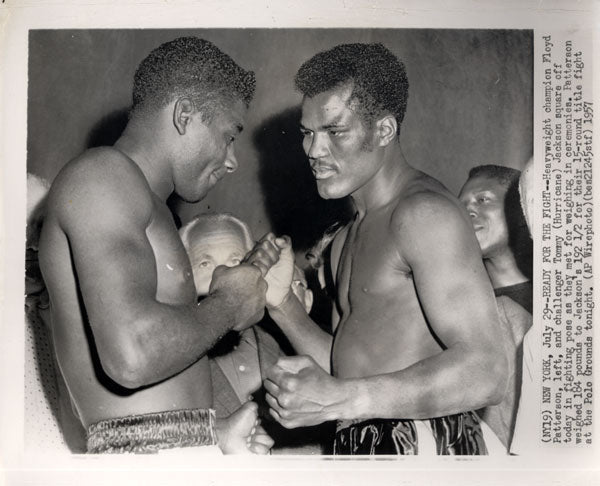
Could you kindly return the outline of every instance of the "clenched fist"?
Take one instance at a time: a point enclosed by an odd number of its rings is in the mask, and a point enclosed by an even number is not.
[[[218,266],[213,273],[209,294],[222,293],[228,295],[227,305],[234,309],[233,315],[236,319],[236,324],[233,329],[239,331],[246,329],[262,319],[266,302],[266,296],[267,284],[262,277],[261,272],[256,266],[245,264],[233,267]]]

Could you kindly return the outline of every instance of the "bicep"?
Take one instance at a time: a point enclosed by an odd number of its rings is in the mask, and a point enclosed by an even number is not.
[[[74,200],[72,208],[63,213],[63,226],[68,237],[79,288],[86,312],[96,338],[118,339],[122,323],[130,322],[139,317],[156,294],[156,265],[153,251],[145,232],[151,213],[151,203],[141,191],[136,197],[135,190],[127,193],[127,197],[119,191],[110,187],[106,192],[94,188],[84,196]]]
[[[498,315],[492,287],[482,261],[478,244],[472,229],[460,214],[446,208],[437,215],[431,215],[410,228],[405,228],[410,234],[410,247],[405,253],[413,275],[415,286],[422,309],[432,330],[446,347],[459,343],[481,345],[493,344],[499,334]]]

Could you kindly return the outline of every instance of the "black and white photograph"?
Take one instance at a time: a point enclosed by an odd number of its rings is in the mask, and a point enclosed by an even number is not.
[[[19,106],[3,92],[6,108],[21,106],[4,136],[18,169],[4,161],[3,238],[19,224],[24,237],[2,250],[16,249],[15,290],[5,277],[4,318],[20,310],[6,334],[3,379],[19,400],[2,407],[2,450],[8,450],[6,484],[37,484],[46,472],[52,481],[70,482],[84,472],[92,484],[138,484],[144,474],[150,481],[185,482],[191,477],[209,484],[308,484],[364,484],[357,472],[387,485],[401,474],[407,483],[465,484],[487,470],[503,471],[513,484],[546,484],[554,467],[565,474],[565,484],[590,484],[599,478],[591,463],[594,451],[593,377],[592,162],[593,109],[591,35],[556,28],[556,16],[544,33],[537,22],[442,22],[361,22],[346,4],[292,21],[265,1],[256,23],[246,5],[239,24],[215,7],[210,20],[178,22],[175,8],[136,21],[132,4],[125,19],[96,23],[93,7],[85,9],[85,23],[72,10],[61,22],[21,21],[4,60],[19,59],[13,74],[25,74]],[[410,14],[386,2],[376,18]],[[16,194],[21,210],[9,216],[7,187]],[[346,24],[327,20],[338,10],[350,17]],[[583,1],[574,19],[596,8]]]

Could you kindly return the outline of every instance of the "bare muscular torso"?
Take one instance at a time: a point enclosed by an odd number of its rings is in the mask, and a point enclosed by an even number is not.
[[[395,372],[442,351],[443,345],[434,335],[423,312],[416,289],[412,271],[402,253],[402,232],[392,229],[402,225],[403,208],[414,194],[441,196],[463,213],[457,200],[437,181],[421,173],[417,173],[405,192],[383,207],[367,212],[361,219],[359,215],[335,238],[332,249],[332,269],[336,277],[337,297],[337,306],[340,317],[335,334],[332,353],[333,375],[342,378],[357,378]]]
[[[209,408],[212,404],[211,382],[207,359],[203,358],[176,375],[157,384],[139,390],[129,390],[118,385],[104,373],[87,316],[84,299],[78,285],[78,270],[76,262],[95,257],[92,253],[82,253],[71,245],[71,236],[65,229],[65,218],[71,218],[70,225],[77,224],[77,212],[66,214],[62,203],[74,189],[73,183],[77,178],[77,171],[86,171],[86,165],[98,162],[84,155],[72,162],[60,173],[51,190],[40,246],[43,274],[50,293],[53,338],[59,365],[82,423],[86,426],[104,419],[175,409],[196,408]],[[168,304],[192,304],[196,298],[190,264],[167,206],[146,185],[146,193],[133,190],[128,196],[131,206],[142,200],[151,200],[151,213],[145,232],[156,262],[156,300]],[[115,168],[114,159],[130,172],[139,172],[139,177],[144,177],[135,167],[131,167],[132,162],[112,149],[97,149],[105,151],[98,156],[113,158],[99,184],[111,184],[111,178],[122,177]]]

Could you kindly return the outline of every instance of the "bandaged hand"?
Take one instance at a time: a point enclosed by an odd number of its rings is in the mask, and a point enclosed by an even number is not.
[[[278,261],[270,268],[264,278],[268,286],[266,297],[267,308],[279,307],[287,296],[291,291],[291,286],[293,278],[294,268],[294,256],[290,238],[285,235],[274,240],[276,246],[280,252]]]

